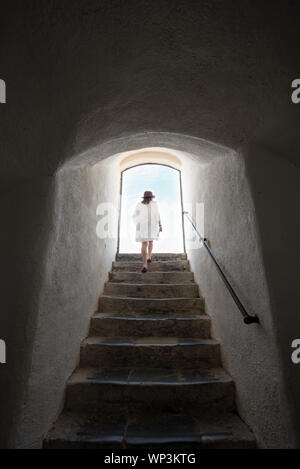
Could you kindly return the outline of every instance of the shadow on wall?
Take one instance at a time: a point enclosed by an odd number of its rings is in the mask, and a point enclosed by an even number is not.
[[[300,229],[299,207],[300,193],[300,175],[299,168],[278,156],[269,152],[264,148],[251,147],[245,148],[243,153],[246,163],[246,172],[250,185],[256,212],[257,223],[262,249],[262,254],[270,295],[276,338],[276,343],[283,365],[284,379],[290,401],[293,421],[297,427],[297,447],[300,448],[300,367],[292,363],[291,356],[292,350],[291,345],[293,340],[299,337],[300,326],[299,277],[300,253],[299,237]]]
[[[1,247],[2,285],[0,326],[1,334],[5,340],[7,352],[7,363],[1,366],[0,383],[3,399],[0,409],[0,444],[1,448],[14,447],[15,443],[14,438],[19,421],[22,406],[26,406],[27,396],[27,385],[30,374],[30,360],[36,335],[36,326],[39,314],[39,299],[41,280],[47,259],[48,246],[54,222],[53,218],[55,198],[54,193],[55,184],[53,178],[40,178],[36,180],[31,180],[20,185],[10,192],[0,198],[1,213],[5,221],[5,229],[0,230]]]
[[[295,421],[292,417],[293,406],[297,401],[300,389],[297,378],[287,380],[287,370],[291,367],[289,339],[283,317],[277,316],[274,302],[283,315],[286,310],[283,306],[297,301],[296,289],[292,293],[287,276],[281,274],[281,288],[277,282],[277,295],[281,296],[281,303],[277,300],[270,276],[270,272],[275,276],[279,266],[274,269],[274,259],[277,255],[276,245],[286,229],[291,235],[289,242],[294,238],[292,217],[295,210],[289,210],[289,223],[277,228],[277,239],[270,243],[271,231],[276,228],[275,209],[267,206],[277,201],[279,213],[286,210],[286,201],[275,195],[277,182],[268,183],[266,176],[275,163],[278,167],[278,175],[282,172],[283,183],[289,196],[296,190],[297,184],[289,191],[289,173],[292,169],[289,163],[271,156],[267,160],[259,153],[244,149],[240,154],[232,153],[223,158],[218,158],[205,165],[195,165],[184,171],[183,186],[184,195],[188,200],[203,201],[205,210],[204,236],[208,238],[219,263],[250,314],[257,314],[261,321],[260,325],[244,326],[238,310],[205,251],[187,243],[187,250],[195,277],[205,298],[207,311],[212,317],[213,335],[221,341],[224,365],[235,380],[240,414],[253,430],[260,446],[266,448],[297,447]],[[290,317],[289,328],[296,330],[298,320],[294,309],[294,318]],[[265,237],[260,235],[265,223],[272,228]],[[257,199],[261,195],[265,202],[258,208]],[[288,269],[289,261],[287,256],[282,264]],[[249,165],[253,165],[253,174],[249,170]],[[294,253],[298,252],[294,239]],[[273,220],[271,224],[267,223],[270,216]],[[294,176],[295,184],[298,176]],[[283,353],[287,359],[283,361]]]

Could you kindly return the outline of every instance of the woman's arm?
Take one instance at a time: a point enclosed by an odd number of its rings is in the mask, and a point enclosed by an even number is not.
[[[157,204],[158,214],[158,218],[159,232],[163,231],[162,230],[162,225],[161,223],[160,212]]]

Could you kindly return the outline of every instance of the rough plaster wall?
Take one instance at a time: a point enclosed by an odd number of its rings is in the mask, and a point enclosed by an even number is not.
[[[53,220],[54,192],[54,182],[52,177],[32,179],[19,185],[0,199],[1,215],[5,221],[0,232],[1,266],[2,271],[0,300],[1,304],[0,327],[1,337],[5,339],[7,347],[7,364],[1,366],[0,381],[1,398],[0,415],[0,447],[13,447],[13,431],[17,421],[19,407],[30,367],[30,357],[32,350],[38,312],[39,289],[41,282],[41,273],[45,265],[47,247],[49,239],[49,229],[52,225]]]
[[[274,322],[277,335],[277,345],[284,367],[284,376],[292,406],[293,419],[297,427],[297,447],[300,448],[300,365],[293,364],[291,360],[291,344],[294,339],[300,337],[300,323],[299,276],[300,254],[299,240],[300,224],[299,212],[300,190],[300,177],[299,168],[262,148],[251,145],[241,150],[246,162],[246,171],[254,201],[262,248],[262,253],[270,294]]]
[[[96,167],[88,169],[65,170],[58,173],[55,182],[55,197],[53,221],[45,258],[43,271],[41,271],[38,286],[40,290],[38,299],[36,324],[32,336],[34,343],[28,380],[23,398],[23,403],[14,447],[37,447],[41,445],[42,437],[56,417],[62,404],[66,380],[75,367],[79,356],[80,341],[87,335],[91,315],[96,311],[98,299],[116,251],[116,239],[99,239],[96,234],[97,217],[96,209],[99,202],[111,202],[118,206],[119,188],[119,180],[116,176],[115,168],[112,164],[110,168]],[[48,220],[49,214],[44,212],[44,217]]]
[[[269,300],[269,291],[264,269],[259,238],[257,217],[245,172],[245,161],[235,154],[216,159],[209,164],[188,168],[184,173],[183,188],[185,201],[204,202],[204,224],[206,236],[216,257],[232,285],[250,314],[258,314],[261,325],[245,325],[239,312],[207,254],[203,248],[191,249],[186,245],[191,266],[206,302],[206,309],[212,318],[212,331],[214,336],[220,340],[224,366],[234,378],[237,390],[237,403],[241,415],[254,431],[260,446],[269,448],[293,447],[295,444],[289,406],[283,381],[282,364],[276,341],[273,312]]]

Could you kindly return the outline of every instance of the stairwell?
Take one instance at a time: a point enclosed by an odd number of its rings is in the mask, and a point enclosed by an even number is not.
[[[107,449],[138,448],[178,448],[182,449],[223,448],[256,448],[255,439],[251,431],[239,417],[236,409],[234,382],[221,366],[220,344],[210,336],[210,317],[204,313],[204,301],[200,296],[186,254],[154,254],[147,273],[141,273],[141,262],[139,254],[117,254],[99,302],[99,311],[92,317],[89,336],[81,343],[80,363],[67,383],[65,405],[63,411],[44,439],[44,448],[103,448]]]

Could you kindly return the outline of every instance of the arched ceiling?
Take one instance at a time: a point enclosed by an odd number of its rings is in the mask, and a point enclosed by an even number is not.
[[[252,0],[177,0],[158,2],[143,0],[124,2],[109,0],[40,1],[31,0],[25,1],[1,2],[0,30],[1,34],[0,56],[1,76],[7,83],[7,104],[0,106],[1,178],[2,190],[10,184],[41,174],[52,174],[62,164],[116,139],[151,133],[182,134],[233,149],[248,143],[262,145],[296,164],[299,160],[300,134],[299,130],[300,107],[290,102],[290,82],[299,75],[299,22],[300,3],[292,0],[279,0],[275,2]]]
[[[59,167],[64,169],[88,166],[92,166],[107,158],[108,163],[111,159],[121,162],[125,160],[124,164],[126,165],[126,157],[129,165],[131,160],[139,158],[149,162],[154,156],[153,151],[156,159],[163,156],[162,153],[168,155],[172,154],[172,158],[178,159],[177,164],[185,158],[192,162],[208,163],[212,158],[226,156],[233,151],[233,150],[206,140],[193,137],[187,135],[164,132],[144,132],[136,134],[112,139],[95,146],[84,152],[77,153],[63,164]],[[148,154],[152,151],[151,155]]]

